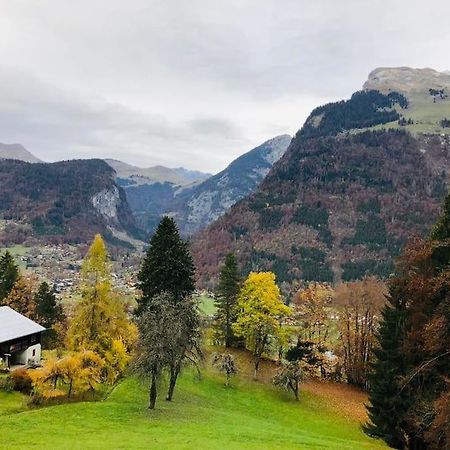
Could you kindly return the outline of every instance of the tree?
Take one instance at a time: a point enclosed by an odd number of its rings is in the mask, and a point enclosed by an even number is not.
[[[172,400],[177,380],[184,363],[189,363],[194,365],[198,369],[200,360],[202,359],[202,354],[200,346],[200,340],[201,336],[200,329],[200,321],[197,304],[191,297],[186,297],[175,304],[176,313],[176,317],[173,330],[172,345],[170,349],[169,368],[170,377],[169,380],[169,386],[166,398],[167,402]]]
[[[395,277],[390,281],[391,305],[389,312],[384,314],[374,368],[369,408],[370,422],[365,430],[400,448],[419,449],[436,449],[450,448],[449,417],[450,380],[448,376],[450,372],[450,264],[450,194],[446,199],[442,216],[434,228],[430,240],[413,239],[404,250],[397,264]]]
[[[236,302],[239,291],[240,279],[237,263],[234,254],[231,253],[226,256],[224,264],[220,271],[216,301],[217,311],[215,323],[220,336],[224,339],[226,347],[231,347],[236,339],[233,333],[232,326],[236,319]]]
[[[226,375],[226,386],[230,386],[231,382],[231,377],[237,374],[238,371],[236,363],[233,355],[229,353],[213,353],[212,358],[212,365],[218,370]]]
[[[56,343],[58,332],[60,329],[59,325],[65,323],[65,317],[62,308],[57,302],[55,294],[48,284],[48,283],[44,281],[40,285],[38,290],[35,295],[36,313],[39,323],[47,329],[44,338],[45,343],[50,346]]]
[[[278,368],[273,380],[274,385],[275,385],[293,392],[296,401],[300,400],[299,399],[299,384],[303,377],[303,373],[298,361],[293,361],[289,362],[285,362]]]
[[[37,317],[36,298],[35,299],[37,280],[35,276],[29,275],[31,276],[20,276],[7,296],[4,300],[4,305],[11,308],[30,319],[36,321],[40,319]]]
[[[19,271],[18,267],[15,262],[13,257],[9,251],[6,251],[0,258],[0,305],[2,305],[5,299],[9,294],[19,277]]]
[[[407,407],[407,402],[406,392],[401,391],[401,379],[406,373],[406,365],[402,353],[402,347],[405,336],[405,327],[406,317],[405,302],[401,296],[401,292],[391,285],[388,301],[383,310],[380,328],[376,335],[378,343],[374,350],[375,360],[372,367],[373,371],[370,377],[370,392],[368,409],[369,423],[365,426],[365,430],[368,434],[382,439],[391,447],[401,449],[406,447],[406,440],[402,425]]]
[[[340,284],[335,290],[335,305],[338,311],[339,351],[342,357],[343,365],[348,382],[367,389],[369,380],[370,365],[373,355],[372,350],[375,343],[375,333],[377,329],[381,310],[385,303],[385,295],[386,289],[384,284],[375,278],[367,278],[363,280]]]
[[[280,325],[285,318],[290,314],[290,309],[282,301],[279,289],[275,282],[275,275],[271,272],[251,272],[245,281],[238,297],[238,310],[236,323],[233,326],[234,333],[239,336],[245,338],[247,346],[253,355],[254,365],[254,377],[256,379],[259,366],[262,355],[267,351],[271,342],[277,338],[280,332]]]
[[[326,284],[311,282],[305,287],[297,292],[294,298],[294,317],[298,328],[297,343],[296,348],[291,348],[287,355],[288,360],[300,360],[309,365],[311,369],[317,370],[319,367],[322,376],[326,376],[326,371],[324,361],[324,355],[329,346],[329,337],[331,325],[329,315],[329,311],[333,295],[332,289]]]
[[[172,366],[172,358],[177,332],[176,326],[178,314],[171,297],[168,293],[163,293],[154,297],[151,302],[151,307],[148,305],[143,308],[137,320],[137,324],[139,331],[139,337],[134,365],[137,372],[143,377],[150,377],[149,402],[149,408],[154,410],[157,398],[157,385],[164,370]]]
[[[150,241],[150,244],[138,275],[139,285],[142,295],[138,300],[138,307],[135,314],[140,315],[147,305],[151,304],[152,299],[159,294],[166,292],[171,294],[175,302],[179,302],[184,298],[192,294],[195,288],[195,284],[194,279],[195,271],[192,259],[186,242],[181,239],[174,219],[165,216],[161,221],[156,231]]]
[[[112,291],[109,260],[104,242],[100,235],[97,235],[83,262],[81,274],[81,298],[76,304],[69,328],[67,337],[69,348],[74,351],[85,350],[90,350],[97,353],[100,357],[104,358],[106,353],[111,350],[114,340],[121,339],[130,350],[137,336],[137,330],[128,318],[123,304],[116,294]]]

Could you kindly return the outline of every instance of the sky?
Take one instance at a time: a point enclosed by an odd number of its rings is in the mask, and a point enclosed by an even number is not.
[[[348,97],[362,86],[370,71],[379,66],[431,67],[437,70],[449,70],[450,28],[448,24],[450,5],[448,0],[137,0],[0,0],[0,142],[21,144],[44,161],[95,157],[119,159],[142,167],[160,165],[218,172],[238,156],[276,135],[295,134],[313,108],[321,104]]]

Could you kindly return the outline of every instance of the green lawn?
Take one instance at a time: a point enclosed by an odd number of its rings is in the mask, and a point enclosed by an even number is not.
[[[206,316],[210,317],[214,316],[217,309],[214,302],[215,302],[213,298],[210,297],[205,295],[202,295],[198,297],[199,303],[199,308],[201,313]]]
[[[198,383],[190,373],[181,378],[173,404],[160,400],[155,411],[146,409],[147,391],[136,379],[130,378],[117,387],[106,401],[95,403],[77,403],[61,405],[0,416],[0,448],[31,449],[151,449],[354,449],[386,449],[380,442],[367,438],[361,431],[358,422],[328,406],[325,397],[304,391],[300,403],[294,402],[289,396],[269,386],[244,380],[236,381],[235,387],[226,388],[221,377],[211,373]],[[0,403],[10,404],[9,411],[14,410],[14,400],[19,410],[23,402],[17,394],[1,394]]]

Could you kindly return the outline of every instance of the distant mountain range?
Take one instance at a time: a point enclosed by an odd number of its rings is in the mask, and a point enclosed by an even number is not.
[[[20,144],[6,144],[0,143],[0,159],[11,159],[20,160],[25,162],[34,163],[41,162],[41,160],[36,157],[27,150]]]
[[[450,170],[450,75],[429,69],[379,68],[370,74],[363,91],[356,92],[351,99],[318,107],[312,112],[283,155],[254,193],[237,203],[222,217],[194,237],[192,247],[202,286],[213,286],[226,252],[235,251],[244,273],[250,270],[273,270],[281,284],[304,280],[333,282],[356,279],[372,274],[386,278],[393,270],[393,259],[412,234],[426,235],[435,221],[447,190]]]
[[[193,171],[183,168],[170,168],[162,166],[155,166],[147,168],[141,168],[113,159],[105,159],[105,162],[113,168],[121,185],[126,186],[137,186],[146,184],[161,183],[170,183],[179,186],[183,186],[188,185],[194,182],[202,181],[210,177],[211,174],[198,171]]]
[[[216,175],[179,168],[169,168],[161,166],[142,168],[112,159],[100,160],[75,160],[49,164],[43,163],[20,145],[0,145],[0,194],[3,200],[0,206],[0,218],[7,219],[9,225],[0,234],[0,241],[17,243],[32,240],[63,242],[79,242],[90,239],[96,232],[102,232],[111,241],[127,241],[127,232],[133,239],[138,237],[143,239],[154,230],[162,215],[167,214],[174,216],[178,221],[182,234],[189,235],[205,226],[223,214],[236,202],[253,191],[286,149],[290,141],[290,136],[279,136],[246,153],[233,162],[223,171]]]
[[[132,183],[119,181],[124,188],[131,208],[140,226],[148,232],[152,231],[156,226],[162,215],[167,214],[175,217],[183,235],[191,235],[204,227],[222,215],[234,204],[254,191],[269,171],[274,163],[282,156],[289,144],[291,137],[287,135],[282,135],[274,138],[253,149],[235,160],[223,171],[202,181],[197,179],[195,183],[188,185],[167,180],[150,183]]]

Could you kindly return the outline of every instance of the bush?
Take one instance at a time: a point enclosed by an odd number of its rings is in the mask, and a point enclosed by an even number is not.
[[[12,392],[14,389],[14,384],[12,380],[9,376],[5,377],[1,377],[0,380],[0,391],[7,392]]]
[[[20,392],[29,394],[32,390],[32,380],[28,372],[28,370],[24,369],[17,369],[10,374],[10,378],[13,384],[14,390]]]

